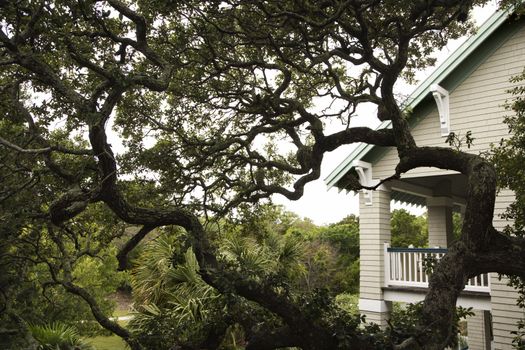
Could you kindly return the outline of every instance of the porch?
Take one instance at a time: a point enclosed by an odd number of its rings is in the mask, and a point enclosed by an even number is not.
[[[428,285],[432,264],[437,263],[447,252],[447,248],[391,248],[389,244],[384,244],[385,287],[397,286],[423,288],[428,288]],[[488,274],[483,274],[468,280],[464,290],[474,292],[486,293],[490,294],[490,279]]]
[[[453,217],[460,217],[464,211],[467,183],[461,174],[450,174],[412,177],[392,181],[373,192],[362,191],[359,195],[360,199],[360,253],[361,263],[359,308],[361,313],[367,315],[367,320],[386,327],[393,302],[414,303],[424,300],[427,293],[431,273],[430,269],[432,262],[437,263],[448,251],[447,247],[457,239],[457,223]],[[466,308],[472,308],[476,315],[466,320],[471,344],[486,344],[482,346],[473,346],[472,349],[490,349],[491,328],[492,294],[491,277],[488,273],[469,279],[457,300],[457,305]],[[402,247],[392,247],[391,212],[399,202],[404,206],[413,206],[426,209],[428,237],[422,248]]]
[[[392,248],[388,243],[384,243],[384,256],[385,278],[383,290],[383,296],[385,301],[390,301],[412,303],[424,300],[427,291],[431,270],[431,266],[439,261],[447,252],[447,248]],[[490,278],[489,274],[483,274],[469,279],[456,304],[466,308],[471,307],[477,310],[491,311],[491,291]]]

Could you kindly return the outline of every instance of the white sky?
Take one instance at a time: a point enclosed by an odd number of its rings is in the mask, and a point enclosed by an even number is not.
[[[273,199],[275,203],[282,204],[289,210],[294,212],[300,216],[309,218],[319,225],[336,222],[350,214],[359,214],[359,206],[357,196],[340,192],[335,187],[328,191],[323,181],[330,173],[357,145],[348,145],[340,148],[332,152],[325,154],[321,172],[321,178],[306,185],[304,195],[300,200],[294,201],[290,201],[282,196],[275,196]],[[418,80],[421,82],[433,72],[435,68],[441,64],[466,38],[452,41],[442,50],[436,56],[438,59],[436,66],[421,72],[417,75]],[[377,119],[372,122],[369,117],[370,113],[374,115],[376,111],[364,108],[352,121],[352,126],[364,126],[375,127],[380,123]],[[493,0],[484,7],[475,9],[473,15],[479,27],[497,8],[497,2]],[[417,87],[406,84],[399,87],[405,92],[412,91]],[[425,209],[405,208],[418,215],[423,213]],[[402,207],[398,205],[393,208],[399,208]]]

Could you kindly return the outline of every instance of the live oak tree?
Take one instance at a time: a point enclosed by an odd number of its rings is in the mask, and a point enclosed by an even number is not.
[[[125,224],[140,228],[117,254],[121,270],[128,268],[128,255],[153,229],[174,225],[187,230],[204,281],[222,293],[233,293],[255,303],[280,319],[274,328],[261,329],[248,340],[248,350],[295,346],[306,349],[371,348],[377,345],[353,327],[351,331],[314,313],[304,312],[304,299],[293,297],[271,279],[247,278],[224,262],[214,247],[210,228],[223,216],[237,216],[239,206],[257,203],[278,194],[294,201],[302,196],[306,184],[319,178],[323,155],[343,145],[358,142],[397,148],[399,162],[389,181],[416,167],[429,166],[457,171],[468,177],[468,197],[461,237],[435,269],[417,327],[407,339],[396,339],[400,348],[441,349],[452,340],[456,299],[469,278],[488,271],[521,276],[525,270],[524,239],[501,234],[492,225],[496,183],[494,167],[480,156],[440,147],[419,147],[410,133],[407,118],[393,91],[399,78],[412,79],[414,71],[433,63],[430,53],[471,29],[468,13],[479,1],[455,0],[377,1],[373,0],[325,1],[222,1],[24,0],[0,3],[0,86],[2,119],[0,129],[2,240],[27,246],[25,260],[47,265],[52,283],[88,302],[98,323],[125,339],[134,350],[142,346],[127,330],[107,317],[87,287],[78,284],[72,271],[84,256],[94,256],[123,232]],[[353,127],[349,124],[358,106],[366,101],[377,105],[377,119],[391,121],[393,129],[377,131],[367,127]],[[328,134],[324,125],[330,121],[341,121],[341,130]],[[363,187],[355,180],[354,190]]]

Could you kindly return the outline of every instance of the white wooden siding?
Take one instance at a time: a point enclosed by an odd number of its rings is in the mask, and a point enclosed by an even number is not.
[[[486,347],[486,337],[488,337],[487,331],[488,331],[485,327],[485,318],[484,311],[480,310],[474,310],[475,315],[467,319],[468,335],[468,341],[469,349],[474,350],[490,350],[490,347]]]
[[[491,143],[498,143],[500,139],[508,135],[508,128],[503,122],[503,118],[508,112],[502,107],[509,95],[506,91],[514,85],[508,81],[510,77],[523,72],[525,53],[525,28],[522,28],[483,63],[464,81],[450,94],[450,117],[451,131],[464,135],[470,130],[475,140],[470,150],[465,147],[465,151],[476,154],[489,149]],[[445,138],[440,136],[439,116],[436,107],[415,126],[412,132],[418,146],[442,146],[446,147]],[[373,177],[379,179],[391,176],[398,161],[396,149],[390,149],[373,167]],[[406,177],[415,177],[445,174],[441,170],[434,168],[417,168],[404,175]]]

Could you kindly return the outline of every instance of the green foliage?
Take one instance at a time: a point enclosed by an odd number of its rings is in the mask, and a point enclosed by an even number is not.
[[[320,228],[277,207],[263,206],[258,213],[248,212],[246,217],[239,217],[233,221],[225,222],[217,233],[215,243],[218,247],[219,257],[225,266],[235,271],[244,279],[270,284],[295,298],[312,320],[323,319],[342,333],[354,337],[358,316],[356,295],[343,294],[334,299],[335,294],[341,291],[356,292],[359,272],[358,225],[357,218],[352,216],[339,223]],[[198,272],[199,267],[192,250],[183,251],[184,236],[161,236],[141,246],[141,252],[135,261],[131,281],[134,295],[136,312],[129,326],[141,343],[153,348],[167,349],[175,344],[203,344],[214,330],[223,329],[229,333],[230,343],[239,343],[247,332],[251,332],[250,323],[278,322],[276,318],[267,314],[258,306],[231,295],[220,294],[202,280]],[[235,333],[236,323],[230,320],[245,319],[241,333]],[[344,326],[343,320],[353,320]]]
[[[465,136],[463,136],[459,133],[451,132],[446,136],[445,142],[458,151],[460,151],[465,144],[469,150],[471,146],[472,146],[475,139],[472,135],[472,133],[470,130],[465,133]]]
[[[461,231],[463,222],[463,219],[461,214],[456,212],[453,212],[452,216],[453,222],[453,235],[455,240],[459,239],[461,235]]]
[[[363,319],[355,309],[358,298],[357,295],[342,295],[337,298],[333,298],[327,289],[320,288],[308,293],[302,294],[299,298],[298,302],[301,307],[302,312],[312,320],[331,330],[333,337],[337,338],[338,349],[346,349],[358,339],[369,338],[371,333],[366,330],[363,333],[359,328],[362,323]]]
[[[522,319],[518,321],[517,326],[517,330],[511,331],[510,333],[514,336],[512,341],[512,345],[514,349],[520,350],[524,350],[525,348],[525,321]]]
[[[427,256],[423,258],[422,263],[423,271],[427,274],[429,275],[433,273],[434,269],[438,262],[438,260],[436,256],[434,255],[427,255]]]
[[[41,350],[91,350],[94,348],[84,341],[74,327],[58,322],[54,322],[50,324],[40,325],[32,325],[29,327],[33,337],[38,341]]]
[[[300,219],[296,214],[286,210],[282,205],[278,205],[259,203],[255,205],[241,205],[238,209],[237,215],[229,219],[224,225],[225,231],[238,231],[242,234],[252,236],[264,238],[267,234],[277,234],[282,235],[297,229],[302,232],[308,232],[317,228],[308,218]]]
[[[343,294],[338,294],[335,298],[335,302],[336,306],[348,313],[352,315],[356,315],[359,314],[359,295],[357,294],[341,293]]]
[[[22,318],[31,324],[49,324],[59,321],[77,325],[77,330],[84,335],[92,335],[100,332],[101,328],[94,318],[90,308],[81,298],[66,291],[60,282],[67,277],[73,279],[78,286],[88,291],[98,303],[102,311],[110,315],[114,307],[110,296],[127,278],[126,273],[117,271],[116,250],[115,246],[106,246],[106,243],[119,228],[106,214],[93,207],[65,229],[49,229],[46,225],[30,224],[21,225],[15,237],[3,241],[0,250],[4,249],[7,254],[0,254],[0,258],[3,262],[0,275],[6,282],[4,292],[8,297],[10,307]]]
[[[492,152],[491,159],[495,165],[498,176],[498,186],[501,188],[507,188],[512,190],[515,194],[515,201],[508,207],[506,212],[502,216],[506,219],[512,220],[513,224],[506,227],[505,231],[507,234],[514,235],[521,237],[525,237],[525,170],[523,166],[525,159],[525,69],[521,74],[512,78],[511,82],[515,84],[515,87],[508,91],[512,96],[506,103],[506,109],[513,113],[505,117],[505,122],[509,129],[510,137],[500,141],[499,145],[493,147]],[[517,303],[521,308],[525,308],[525,283],[522,278],[515,276],[509,276],[509,285],[517,289],[519,294]],[[518,328],[514,333],[513,346],[518,349],[525,349],[525,323],[523,319],[518,322]]]
[[[338,289],[340,290],[339,283],[335,278],[335,275],[338,269],[338,254],[336,249],[328,243],[315,239],[307,243],[306,242],[302,263],[305,269],[304,274],[304,280],[300,281],[299,288],[309,291],[320,288],[326,288],[331,290]]]
[[[395,344],[409,337],[413,334],[417,334],[417,321],[421,314],[423,305],[422,303],[409,304],[403,305],[399,303],[394,303],[391,315],[389,327],[387,330],[390,332],[390,336]]]
[[[15,350],[21,349],[28,350],[38,350],[39,345],[32,335],[26,322],[22,319],[14,312],[6,309],[5,301],[2,301],[2,308],[0,314],[0,349]]]
[[[201,338],[206,336],[206,322],[222,303],[217,300],[218,294],[202,280],[198,272],[199,266],[193,252],[189,249],[183,254],[179,264],[174,263],[174,258],[181,249],[180,242],[173,237],[161,236],[146,245],[135,263],[131,280],[135,302],[136,313],[130,322],[129,327],[139,340],[144,344],[152,348],[161,349],[169,349],[176,342],[197,341]]]
[[[423,302],[413,304],[408,304],[394,303],[389,323],[389,326],[386,331],[386,338],[396,344],[422,331],[418,327],[418,321],[421,317],[422,314]],[[452,348],[457,347],[460,321],[466,318],[474,315],[471,308],[456,307],[454,319],[452,326],[452,332],[453,336],[447,345]]]
[[[508,285],[514,287],[518,292],[518,298],[516,303],[521,309],[525,309],[525,283],[524,279],[517,276],[508,276],[509,280]],[[525,349],[525,318],[521,318],[517,323],[517,329],[512,331],[513,339],[512,344],[515,349],[521,350]]]
[[[353,215],[349,215],[337,223],[331,224],[326,227],[321,228],[318,235],[318,239],[322,242],[326,243],[335,248],[337,252],[337,268],[334,275],[335,292],[345,292],[356,293],[358,288],[359,274],[359,222],[357,217]]]
[[[351,261],[355,261],[359,256],[359,221],[357,217],[353,215],[350,215],[343,219],[339,222],[322,228],[318,235],[321,240],[329,243],[336,248],[341,256]]]
[[[223,225],[224,234],[219,240],[224,248],[223,257],[236,268],[249,275],[268,276],[278,274],[285,276],[295,288],[311,292],[319,288],[327,288],[334,294],[345,292],[358,292],[359,268],[359,232],[358,219],[351,215],[337,223],[319,227],[306,217],[302,219],[278,206],[268,205],[257,205],[252,207],[244,206],[237,217]]]
[[[220,256],[222,260],[229,267],[238,271],[248,278],[264,281],[276,278],[281,280],[286,279],[294,280],[301,272],[300,260],[303,253],[303,242],[296,237],[287,235],[285,236],[274,233],[267,232],[265,237],[244,236],[239,231],[225,233],[220,241]]]
[[[337,223],[321,227],[317,227],[305,220],[300,221],[288,230],[287,235],[293,235],[297,237],[303,242],[304,252],[302,260],[304,268],[304,279],[299,282],[299,288],[310,291],[320,288],[328,288],[334,295],[342,292],[357,293],[359,280],[359,226],[357,217],[350,215]]]
[[[110,315],[109,294],[128,277],[115,271],[115,242],[126,235],[127,224],[157,226],[207,222],[205,234],[217,248],[220,267],[200,266],[215,273],[229,272],[240,281],[256,282],[295,301],[302,299],[292,288],[300,283],[307,258],[313,262],[309,279],[334,291],[355,290],[358,267],[358,235],[354,219],[325,229],[282,213],[277,209],[255,205],[261,212],[249,218],[242,203],[255,203],[278,192],[296,200],[303,193],[304,185],[317,177],[324,153],[355,140],[323,133],[324,120],[339,119],[348,123],[361,102],[373,102],[399,115],[390,86],[400,77],[411,80],[415,71],[435,62],[430,53],[473,28],[467,16],[470,4],[413,3],[391,0],[353,5],[296,1],[116,1],[2,1],[0,16],[2,22],[0,80],[0,135],[3,141],[0,150],[0,291],[10,308],[23,318],[41,324],[57,319],[89,325],[92,319],[87,304],[65,292],[83,291],[94,309]],[[150,348],[166,348],[175,342],[196,344],[210,338],[215,330],[235,327],[228,318],[234,306],[273,326],[283,326],[276,317],[234,294],[231,281],[219,281],[225,292],[220,295],[203,282],[189,245],[203,243],[174,233],[174,241],[155,241],[142,249],[132,281],[137,299],[136,335]],[[317,316],[342,339],[351,334],[357,322],[343,322],[344,318],[328,312],[332,305],[311,283],[308,301],[312,317]],[[319,98],[332,98],[332,106],[319,114],[313,110]],[[248,218],[230,228],[225,220],[236,216]],[[284,140],[293,150],[278,147]]]
[[[392,212],[391,225],[391,234],[392,232],[391,245],[394,247],[407,247],[412,244],[415,247],[424,247],[428,246],[428,226],[426,217],[422,216],[417,217],[411,214],[407,211],[403,209],[397,209]]]
[[[516,201],[511,204],[504,217],[513,220],[513,233],[519,234],[525,226],[525,204],[523,200],[525,197],[525,186],[523,165],[525,161],[525,147],[523,147],[525,140],[525,87],[522,82],[525,81],[525,71],[520,75],[516,76],[511,80],[517,85],[508,92],[513,95],[512,99],[507,101],[506,108],[513,113],[505,117],[505,122],[509,129],[510,137],[500,141],[499,147],[493,147],[492,161],[495,165],[498,176],[498,184],[500,188],[508,188],[514,191],[516,195]]]

